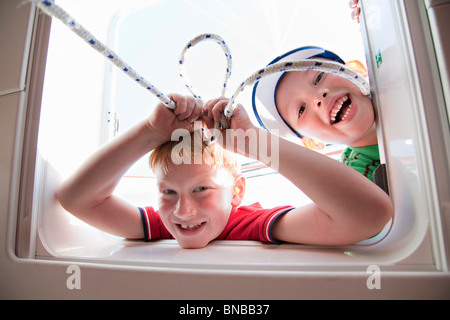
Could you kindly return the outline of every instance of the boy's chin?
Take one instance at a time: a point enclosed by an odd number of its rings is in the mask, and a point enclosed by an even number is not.
[[[185,241],[178,241],[179,245],[184,249],[200,249],[206,247],[210,241],[202,241],[199,239],[191,239],[193,240]]]

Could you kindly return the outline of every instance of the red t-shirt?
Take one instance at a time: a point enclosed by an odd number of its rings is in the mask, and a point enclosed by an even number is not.
[[[247,206],[242,206],[232,209],[228,222],[222,233],[218,236],[217,240],[252,240],[275,243],[276,241],[272,236],[272,228],[276,220],[285,213],[293,209],[291,206],[281,206],[270,209],[265,209],[258,203]],[[173,239],[173,237],[164,226],[158,212],[151,207],[139,208],[141,214],[145,237],[145,241],[160,239]]]

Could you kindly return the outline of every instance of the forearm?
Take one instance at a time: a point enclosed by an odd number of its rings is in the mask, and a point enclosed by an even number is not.
[[[110,197],[113,192],[115,187],[130,166],[160,143],[161,137],[152,132],[147,125],[147,121],[143,121],[126,132],[106,144],[87,160],[87,162],[72,176],[64,182],[57,192],[57,197],[61,204],[70,212],[74,212],[94,207]]]
[[[380,231],[393,215],[393,205],[388,195],[371,181],[356,171],[333,159],[278,137],[260,128],[255,127],[251,122],[243,107],[239,104],[233,114],[231,121],[231,129],[225,133],[226,137],[225,142],[226,148],[244,156],[260,161],[277,171],[289,180],[313,201],[312,204],[296,208],[277,220],[273,229],[274,235],[278,240],[298,243],[321,244],[347,244],[367,238],[374,235]],[[207,105],[209,117],[216,121],[220,121],[220,114],[228,103],[227,99],[210,101]]]
[[[263,161],[288,179],[313,201],[318,208],[317,212],[328,216],[333,221],[343,226],[384,224],[392,214],[392,204],[390,198],[378,187],[371,181],[356,171],[335,160],[314,151],[301,147],[283,139],[278,139],[269,133],[264,134],[258,134],[258,154],[250,154],[247,149],[246,155],[258,160]],[[261,152],[261,145],[267,146],[267,152]]]

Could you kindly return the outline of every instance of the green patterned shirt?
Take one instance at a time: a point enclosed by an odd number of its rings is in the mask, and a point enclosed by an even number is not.
[[[377,144],[372,146],[360,147],[348,147],[344,149],[341,155],[340,161],[346,165],[356,170],[368,178],[373,182],[373,172],[380,164],[379,148]]]

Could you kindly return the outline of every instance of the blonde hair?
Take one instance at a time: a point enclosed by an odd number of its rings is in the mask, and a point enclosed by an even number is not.
[[[187,136],[183,137],[181,141],[169,141],[159,146],[153,150],[150,156],[149,161],[150,168],[155,172],[158,166],[162,165],[165,174],[174,166],[181,162],[186,163],[198,163],[197,159],[201,159],[201,163],[207,164],[213,168],[223,168],[230,172],[233,177],[239,176],[241,172],[240,169],[241,167],[236,154],[223,148],[219,143],[208,144],[208,141],[203,140],[202,133],[196,131]]]

